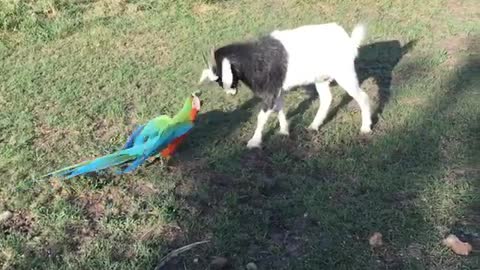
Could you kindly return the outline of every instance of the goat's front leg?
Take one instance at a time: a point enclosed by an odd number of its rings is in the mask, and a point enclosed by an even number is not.
[[[274,106],[274,110],[278,111],[277,116],[280,126],[279,133],[283,135],[289,135],[289,124],[286,117],[284,110],[284,106],[283,95],[281,94],[276,100]]]
[[[272,111],[272,109],[262,109],[259,113],[257,117],[257,126],[255,130],[254,134],[247,144],[247,148],[258,148],[261,146],[262,140],[262,136],[264,127]]]
[[[278,111],[278,115],[277,115],[279,122],[280,128],[279,133],[282,135],[284,135],[288,136],[289,134],[288,121],[287,121],[285,113],[284,113],[283,109],[282,109]]]

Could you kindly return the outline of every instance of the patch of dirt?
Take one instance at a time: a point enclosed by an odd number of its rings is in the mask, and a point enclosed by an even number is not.
[[[285,249],[285,251],[288,256],[297,257],[302,255],[305,244],[308,242],[308,237],[306,234],[308,227],[315,226],[318,224],[309,218],[308,214],[304,214],[303,216],[287,221],[280,217],[274,215],[271,219],[270,225],[271,227],[269,235],[272,242],[276,245]]]
[[[395,193],[394,193],[389,197],[390,199],[393,207],[400,209],[407,209],[411,208],[415,206],[415,200],[417,196],[416,194],[412,192],[400,191]]]
[[[442,42],[441,47],[444,48],[447,54],[447,59],[444,64],[448,67],[453,68],[463,66],[464,62],[462,54],[468,51],[469,47],[469,37],[466,35],[458,35],[460,36],[455,36],[447,39]]]
[[[380,270],[381,269],[405,269],[405,264],[404,260],[399,252],[387,246],[383,246],[378,248],[373,251],[373,252],[376,258],[377,256],[377,262]]]
[[[125,129],[123,126],[119,125],[119,123],[112,120],[102,119],[101,119],[97,121],[96,122],[93,127],[94,131],[94,137],[102,141],[109,141],[120,135]]]
[[[448,0],[447,5],[448,11],[456,17],[460,19],[466,20],[470,19],[474,17],[480,18],[480,8],[475,0]]]
[[[254,151],[250,151],[245,154],[242,158],[242,162],[244,166],[258,172],[258,171],[262,172],[268,177],[272,177],[273,175],[273,168],[272,163],[270,160],[270,155],[266,154],[264,151],[258,150],[259,151],[255,150]]]
[[[50,258],[57,258],[61,256],[63,252],[64,247],[63,243],[62,243],[55,241],[46,241],[41,243],[41,247],[40,244],[36,243],[36,244],[32,243],[28,244],[27,245],[25,249],[25,254],[30,257],[33,258],[37,257]]]
[[[153,196],[154,195],[159,193],[159,191],[152,183],[143,181],[135,181],[129,185],[129,192],[133,194],[135,196],[144,198]]]
[[[122,56],[128,56],[137,59],[138,61],[151,62],[157,65],[166,65],[170,60],[170,55],[168,45],[165,41],[160,38],[162,34],[158,32],[132,32],[122,37],[114,44],[112,49],[117,51],[115,52]]]
[[[50,4],[44,11],[44,13],[48,19],[52,19],[56,17],[58,12],[56,8],[55,8],[53,4]]]
[[[19,210],[21,211],[16,211],[14,212],[12,217],[5,221],[1,226],[2,231],[9,232],[15,232],[23,234],[30,235],[33,231],[34,222],[35,220],[31,213],[30,213],[25,210]]]
[[[106,196],[106,200],[107,204],[112,205],[112,208],[111,213],[114,215],[124,215],[132,213],[135,209],[133,209],[134,206],[133,201],[130,196],[121,189],[117,187],[111,187],[107,189]]]
[[[87,192],[70,196],[69,200],[74,205],[82,209],[87,217],[93,221],[97,221],[106,216],[128,215],[134,211],[132,199],[118,187],[109,187],[100,192],[93,192],[87,191]]]
[[[98,193],[85,193],[87,194],[82,194],[76,198],[73,199],[73,204],[80,208],[84,210],[85,214],[92,220],[98,220],[104,217],[105,213],[105,208],[103,195]]]
[[[66,243],[69,249],[70,250],[82,253],[82,246],[86,245],[92,241],[99,234],[98,230],[92,222],[88,225],[78,224],[73,224],[66,226],[65,231],[65,235],[67,236],[68,242]]]
[[[202,16],[210,13],[215,12],[218,10],[218,6],[214,4],[202,2],[196,2],[198,3],[194,3],[192,9],[193,13],[198,16]]]
[[[282,6],[289,10],[293,10],[296,12],[301,12],[305,10],[306,8],[315,10],[319,15],[319,16],[323,14],[331,14],[335,13],[336,7],[332,2],[324,1],[308,1],[298,0],[294,1],[288,0],[270,0],[273,4],[277,5],[277,3]]]
[[[456,161],[453,160],[454,153],[458,152],[458,149],[461,149],[462,142],[458,139],[456,138],[442,137],[440,140],[440,144],[439,146],[441,155],[441,159],[447,164],[451,164]]]
[[[84,18],[88,20],[92,20],[97,18],[106,17],[110,17],[124,15],[129,15],[138,14],[142,9],[141,7],[135,4],[131,3],[127,0],[98,0],[100,1],[95,1],[91,4],[89,6],[88,10],[84,13]]]
[[[48,152],[54,151],[54,149],[63,148],[68,145],[72,150],[76,151],[80,151],[80,147],[74,144],[70,144],[72,137],[79,136],[80,134],[79,132],[74,130],[61,128],[52,127],[44,123],[38,123],[35,130],[36,136],[34,143],[34,147],[43,151]]]
[[[427,100],[424,98],[426,97],[407,97],[403,98],[397,99],[397,102],[403,104],[409,105],[415,107],[425,107],[423,106],[427,105]]]
[[[123,244],[122,245],[118,245],[114,248],[111,251],[111,252],[110,256],[113,261],[118,261],[116,262],[131,260],[137,255],[133,249],[133,245]]]
[[[423,257],[423,247],[421,244],[417,243],[412,243],[407,247],[406,254],[409,258],[413,258],[417,260],[421,260]]]
[[[135,237],[137,239],[143,242],[148,241],[156,240],[157,239],[161,239],[165,240],[168,245],[172,247],[177,247],[185,242],[185,236],[188,234],[181,227],[175,224],[170,224],[168,225],[152,225],[142,228],[144,229],[139,230]]]
[[[462,180],[465,180],[466,172],[464,169],[449,169],[446,174],[444,178],[444,180],[448,183],[449,183],[453,184]]]

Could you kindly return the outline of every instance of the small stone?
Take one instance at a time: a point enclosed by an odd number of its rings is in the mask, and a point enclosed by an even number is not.
[[[228,264],[228,259],[224,257],[218,256],[214,256],[211,262],[211,267],[212,265],[213,269],[224,269]]]
[[[2,224],[7,221],[11,218],[13,217],[13,213],[7,210],[7,211],[2,212],[0,215],[0,224]]]
[[[247,270],[256,270],[258,269],[255,263],[251,262],[247,264],[246,267]]]
[[[376,232],[370,237],[369,242],[369,244],[373,247],[379,247],[383,245],[382,234],[378,232]]]
[[[200,261],[199,260],[198,258],[194,258],[193,262],[196,264]]]

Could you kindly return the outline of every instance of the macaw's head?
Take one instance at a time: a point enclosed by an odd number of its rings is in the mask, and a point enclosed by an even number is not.
[[[192,93],[192,94],[188,99],[187,101],[191,107],[190,114],[190,120],[193,121],[196,119],[197,115],[200,110],[202,103],[202,102],[199,97],[200,94],[198,92],[196,93]]]

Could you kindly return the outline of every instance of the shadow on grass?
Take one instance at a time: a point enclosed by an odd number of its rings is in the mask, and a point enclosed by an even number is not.
[[[439,255],[427,250],[437,245],[446,232],[437,228],[436,220],[425,200],[432,191],[451,184],[445,178],[445,170],[458,164],[445,161],[448,148],[444,142],[473,143],[472,149],[479,149],[478,140],[474,139],[479,129],[479,115],[468,115],[462,120],[472,124],[452,123],[448,111],[453,109],[466,93],[480,85],[475,75],[480,70],[477,62],[467,59],[446,84],[428,103],[417,107],[418,115],[407,125],[400,125],[384,134],[344,145],[323,146],[310,144],[306,146],[287,138],[273,138],[267,141],[263,150],[248,151],[242,143],[242,149],[216,143],[253,115],[244,109],[254,106],[253,100],[231,113],[214,112],[205,114],[201,121],[211,121],[205,125],[200,121],[199,128],[192,135],[191,140],[202,140],[202,146],[185,150],[182,156],[199,156],[206,162],[177,162],[184,178],[178,186],[190,186],[188,193],[177,192],[177,200],[185,202],[185,213],[179,220],[190,230],[189,241],[202,240],[209,234],[212,240],[210,247],[193,251],[201,260],[197,264],[191,263],[191,255],[172,261],[172,270],[180,260],[191,269],[204,269],[210,261],[210,256],[223,256],[229,259],[234,269],[239,269],[252,260],[262,269],[390,269],[435,268],[473,266],[475,262],[466,260],[437,261]],[[361,80],[371,76],[380,81],[382,91],[387,91],[391,83],[391,72],[401,56],[380,71],[364,67],[367,71]],[[372,249],[368,243],[368,236],[377,231],[384,235],[385,246]],[[218,151],[209,156],[201,156],[206,147],[219,147]],[[472,156],[459,147],[456,157]],[[446,217],[443,226],[452,226]],[[384,102],[388,101],[389,94],[384,92]],[[300,136],[294,140],[306,140]]]
[[[248,262],[255,262],[260,269],[442,269],[446,268],[459,269],[461,264],[474,267],[476,262],[455,260],[438,260],[438,254],[431,255],[430,249],[444,236],[434,223],[430,211],[434,211],[423,200],[432,187],[451,185],[444,177],[446,167],[457,165],[445,161],[448,143],[469,144],[469,152],[462,150],[454,156],[478,156],[479,141],[475,139],[480,131],[478,115],[459,115],[457,120],[449,112],[465,94],[479,86],[478,75],[480,67],[475,60],[467,59],[464,64],[427,103],[419,107],[415,118],[406,125],[400,123],[390,131],[376,135],[368,140],[360,139],[345,144],[327,145],[317,144],[300,133],[297,139],[274,137],[267,139],[263,150],[248,151],[243,142],[227,145],[230,136],[256,113],[252,108],[257,104],[254,98],[231,112],[213,111],[199,115],[198,124],[186,144],[181,148],[172,172],[181,179],[175,189],[179,217],[177,221],[187,235],[170,245],[175,248],[200,240],[211,239],[211,243],[187,252],[172,260],[167,269],[208,269],[212,256],[225,256],[230,262],[233,269],[243,269]],[[471,224],[452,224],[445,222],[441,224],[470,237],[478,226],[478,209],[473,204]],[[369,236],[377,231],[384,235],[384,246],[372,250],[368,243]],[[164,256],[153,252],[148,257],[136,258],[139,262],[127,258],[126,262],[145,264]],[[26,254],[24,269],[31,268],[32,262],[51,260],[46,257]],[[384,73],[374,70],[373,65],[362,79]],[[163,241],[156,241],[148,246],[155,251]],[[468,172],[473,180],[478,175],[478,171]],[[398,60],[388,64],[391,73]],[[63,263],[60,255],[54,263],[59,265]],[[391,76],[383,86],[390,86]],[[193,258],[199,258],[198,262],[193,262]]]

